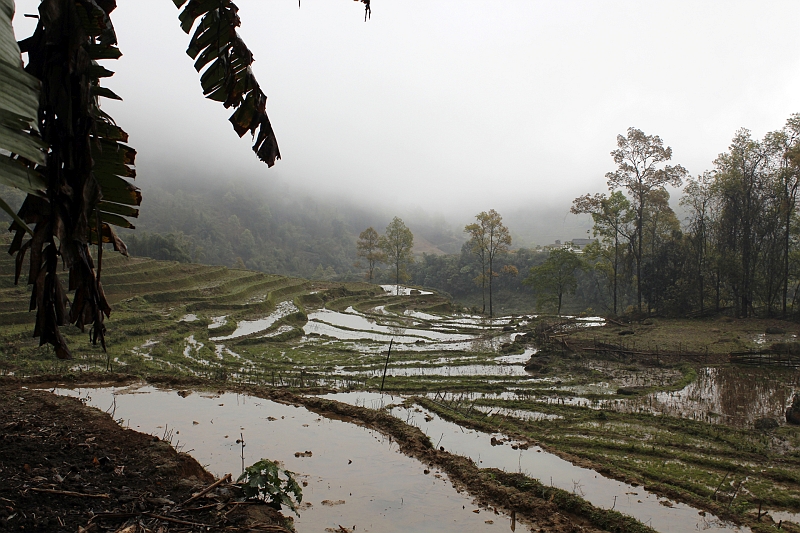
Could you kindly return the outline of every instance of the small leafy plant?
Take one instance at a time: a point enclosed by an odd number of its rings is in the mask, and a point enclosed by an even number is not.
[[[292,472],[282,469],[273,461],[266,459],[261,460],[246,468],[237,481],[242,483],[242,489],[246,498],[261,500],[279,511],[283,504],[299,516],[296,505],[302,502],[302,490],[296,481]]]

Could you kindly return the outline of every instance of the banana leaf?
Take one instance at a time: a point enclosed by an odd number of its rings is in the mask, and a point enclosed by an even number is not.
[[[229,0],[173,0],[177,8],[183,8],[178,17],[185,33],[189,34],[197,21],[200,20],[187,48],[187,54],[195,60],[195,69],[201,73],[201,84],[205,97],[222,102],[225,108],[231,108],[235,110],[229,119],[240,138],[249,131],[255,140],[253,150],[270,168],[280,156],[277,140],[266,112],[267,97],[261,89],[252,72],[253,55],[236,32],[241,23],[238,14],[238,8]]]
[[[23,70],[20,52],[12,26],[15,7],[13,0],[0,0],[0,182],[33,194],[42,195],[46,185],[45,181],[41,174],[13,155],[13,153],[37,165],[45,165],[47,145],[36,135],[39,100],[40,81]],[[33,233],[8,204],[0,197],[0,209],[8,213],[20,227],[29,233]]]

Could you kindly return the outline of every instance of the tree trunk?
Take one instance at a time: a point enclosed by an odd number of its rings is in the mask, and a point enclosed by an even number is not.
[[[785,320],[787,313],[788,285],[789,269],[790,232],[791,216],[794,209],[794,198],[792,198],[790,202],[790,196],[794,197],[794,187],[791,191],[787,190],[787,203],[784,240],[784,262],[782,306],[782,316]]]
[[[493,268],[492,270],[493,262],[490,256],[489,263],[489,268],[488,272],[489,278],[489,315],[491,319],[493,316],[492,293],[492,286]]]
[[[700,311],[701,317],[704,313],[704,282],[703,273],[699,274],[699,281],[700,295],[699,293],[700,299]]]
[[[482,287],[482,310],[481,314],[485,316],[486,310],[486,273],[485,260],[482,260],[482,269],[481,273]]]
[[[396,261],[396,274],[395,278],[396,290],[396,295],[399,295],[399,266],[400,264],[399,257]]]
[[[618,274],[619,252],[619,232],[615,230],[615,254],[614,261],[613,284],[613,311],[615,316],[617,315],[618,297]]]
[[[640,314],[642,311],[642,294],[641,271],[641,267],[643,248],[643,228],[644,208],[643,203],[644,199],[640,197],[639,213],[637,213],[637,240],[638,238],[636,257],[637,281],[637,306]]]

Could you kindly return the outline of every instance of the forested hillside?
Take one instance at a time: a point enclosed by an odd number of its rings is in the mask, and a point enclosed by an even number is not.
[[[361,280],[363,270],[358,266],[355,245],[358,234],[366,227],[373,226],[382,230],[394,214],[347,202],[313,198],[307,194],[284,190],[274,184],[268,189],[254,190],[253,186],[225,182],[214,185],[175,185],[144,188],[143,193],[148,200],[143,206],[136,230],[123,235],[132,255],[161,259],[229,266],[241,266],[258,271],[316,279]],[[464,238],[446,224],[443,218],[433,218],[419,213],[408,221],[417,238],[419,253],[453,253],[459,250]]]

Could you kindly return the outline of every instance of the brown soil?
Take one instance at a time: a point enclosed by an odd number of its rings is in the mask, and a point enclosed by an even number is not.
[[[0,381],[0,531],[100,532],[117,531],[126,533],[180,531],[289,531],[278,524],[288,525],[280,514],[265,505],[246,505],[234,503],[239,489],[227,482],[194,501],[180,505],[214,482],[213,476],[207,472],[189,455],[176,452],[167,441],[120,427],[108,414],[85,405],[75,398],[62,397],[16,382]]]

